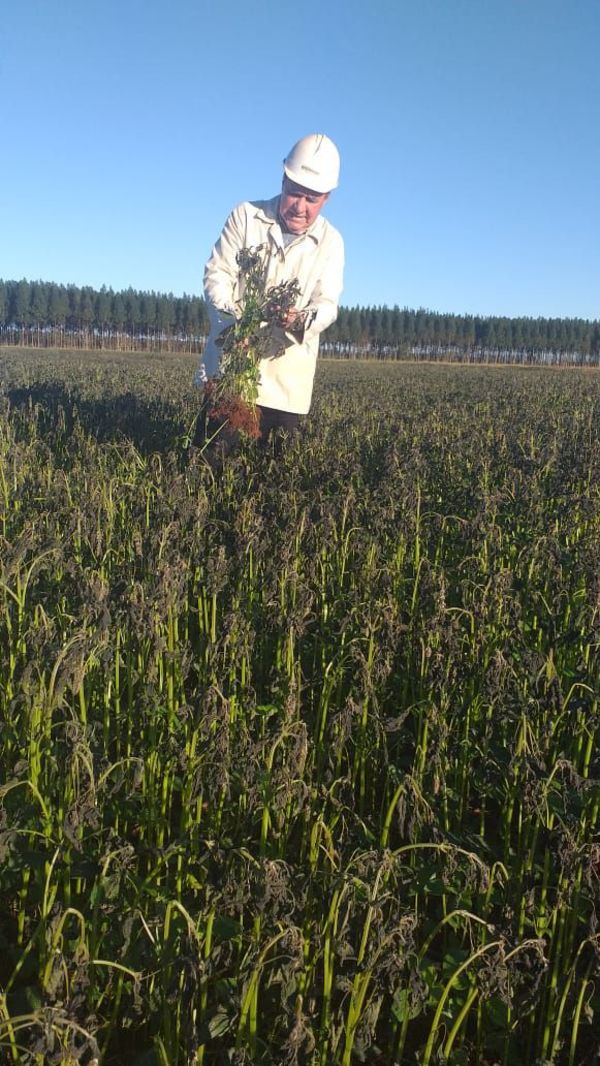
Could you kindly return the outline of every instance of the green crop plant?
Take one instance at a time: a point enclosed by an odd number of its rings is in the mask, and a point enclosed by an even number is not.
[[[0,354],[0,939],[0,1058],[9,1062],[79,1061],[85,1066],[246,1063],[258,1066],[340,1066],[424,1063],[585,1066],[597,1055],[600,760],[598,754],[599,688],[600,379],[592,371],[321,362],[307,431],[276,457],[246,439],[217,476],[186,445],[196,409],[192,357],[97,353],[90,355],[11,350]]]

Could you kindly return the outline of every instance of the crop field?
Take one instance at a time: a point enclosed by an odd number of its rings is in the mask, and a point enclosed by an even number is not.
[[[84,1066],[355,1066],[440,1066],[589,1066],[600,1061],[600,707],[600,375],[594,371],[322,362],[307,430],[277,457],[249,442],[217,472],[187,447],[194,419],[193,358],[21,351],[0,352],[0,1060],[1,1064],[80,1063]]]

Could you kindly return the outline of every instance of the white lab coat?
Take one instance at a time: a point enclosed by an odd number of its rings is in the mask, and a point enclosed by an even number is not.
[[[314,312],[311,323],[301,338],[283,329],[273,339],[274,351],[285,345],[283,354],[265,357],[260,363],[260,381],[257,401],[260,406],[301,414],[307,413],[310,408],[320,333],[335,320],[343,284],[344,248],[340,233],[320,215],[305,233],[295,238],[286,247],[278,219],[279,196],[267,201],[241,203],[232,211],[212,252],[204,273],[204,289],[210,323],[210,332],[196,380],[200,382],[218,374],[220,351],[215,342],[220,333],[234,321],[243,296],[243,282],[235,256],[243,248],[254,249],[261,245],[266,267],[266,282],[269,286],[296,279],[301,290],[296,303],[298,309]]]

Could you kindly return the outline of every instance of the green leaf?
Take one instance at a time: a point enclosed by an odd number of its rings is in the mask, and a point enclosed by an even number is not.
[[[242,931],[241,922],[226,916],[216,916],[213,925],[213,940],[218,943],[239,937]]]
[[[218,1011],[210,1020],[208,1024],[208,1029],[212,1039],[222,1036],[232,1028],[232,1020],[225,1011]]]
[[[396,1021],[401,1022],[405,1021],[407,1017],[411,1020],[417,1017],[422,1012],[423,1004],[410,995],[410,991],[406,988],[402,988],[397,991],[394,997],[391,1010],[392,1014]]]
[[[42,990],[36,985],[28,985],[8,994],[7,999],[7,1004],[10,1016],[13,1017],[23,1014],[27,1014],[36,1011],[42,1007],[44,1002]]]

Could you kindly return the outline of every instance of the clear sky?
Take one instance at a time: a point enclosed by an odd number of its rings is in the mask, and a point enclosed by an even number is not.
[[[0,277],[193,294],[201,292],[203,265],[230,209],[240,200],[271,197],[279,191],[282,159],[295,140],[309,132],[325,132],[337,142],[342,156],[341,184],[324,211],[345,236],[347,260],[344,305],[387,304],[459,313],[600,318],[600,0],[254,0],[4,0],[0,25]]]

